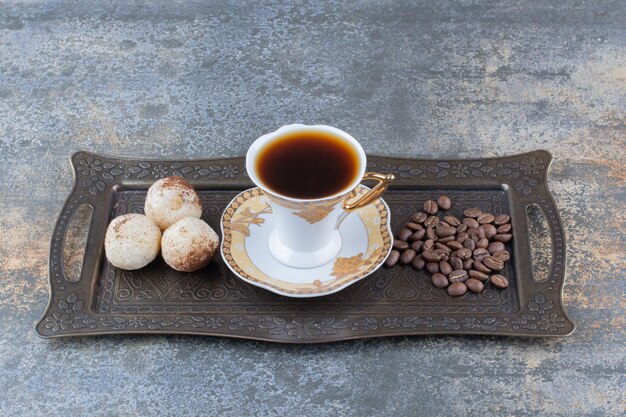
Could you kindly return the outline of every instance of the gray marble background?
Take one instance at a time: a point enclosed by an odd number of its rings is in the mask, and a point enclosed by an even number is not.
[[[347,416],[486,415],[621,416],[626,407],[625,291],[626,113],[626,3],[622,1],[402,1],[315,2],[81,1],[0,1],[0,413],[4,416],[92,415]],[[291,122],[332,124],[360,139],[368,153],[419,157],[503,155],[544,147],[555,156],[549,182],[564,221],[568,242],[568,278],[564,299],[579,330],[568,339],[538,340],[480,337],[417,337],[361,341],[315,346],[296,346],[200,337],[146,336],[40,340],[32,329],[47,303],[47,256],[53,223],[72,184],[68,155],[80,149],[122,156],[191,158],[241,155],[257,136]]]

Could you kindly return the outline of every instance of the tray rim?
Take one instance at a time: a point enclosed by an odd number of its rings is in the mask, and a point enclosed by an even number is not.
[[[368,155],[368,167],[372,160],[384,162],[394,161],[399,164],[403,162],[409,164],[418,162],[426,164],[447,164],[447,171],[453,164],[474,163],[484,161],[492,162],[509,159],[532,158],[546,161],[540,172],[539,183],[532,185],[544,200],[544,204],[553,209],[552,215],[557,223],[562,241],[560,247],[562,254],[560,277],[555,295],[557,303],[549,308],[555,308],[551,313],[560,313],[559,317],[568,327],[567,331],[555,331],[541,333],[521,330],[500,332],[491,330],[461,329],[439,329],[417,330],[383,331],[375,334],[361,333],[332,337],[298,339],[278,338],[256,334],[241,334],[217,332],[208,329],[196,330],[183,328],[139,329],[109,329],[99,328],[95,330],[82,328],[78,329],[62,329],[51,333],[47,326],[50,312],[54,309],[56,300],[63,301],[63,297],[55,299],[56,285],[65,295],[67,286],[73,286],[68,282],[58,285],[53,284],[53,268],[60,268],[53,264],[53,249],[59,237],[56,233],[63,222],[69,223],[71,216],[67,219],[66,211],[79,188],[79,158],[121,161],[132,163],[162,164],[166,163],[181,164],[241,163],[244,158],[240,156],[219,158],[171,159],[131,157],[118,157],[83,151],[76,152],[70,158],[73,174],[73,186],[57,219],[51,241],[49,260],[50,269],[48,282],[49,294],[47,306],[41,318],[35,325],[35,333],[42,338],[52,338],[87,335],[118,334],[179,334],[202,335],[228,337],[294,344],[313,343],[324,343],[358,339],[394,336],[427,335],[480,335],[516,337],[562,337],[571,335],[576,330],[576,326],[569,316],[563,302],[563,290],[566,279],[565,242],[561,220],[553,198],[548,188],[547,175],[552,159],[551,153],[545,150],[536,150],[519,154],[476,158],[415,158],[374,155]],[[133,189],[140,188],[148,188],[140,182],[132,179],[122,184],[114,181],[103,186],[103,193],[121,187]],[[250,184],[244,169],[240,176],[246,179],[229,182],[231,186],[241,183]],[[398,189],[408,188],[409,184],[400,177],[399,182],[390,187]],[[96,219],[97,211],[93,206],[89,235]],[[229,181],[223,178],[216,189],[225,188]],[[447,188],[451,185],[441,184],[425,188]],[[552,265],[553,269],[555,262],[555,250],[553,244]],[[486,185],[491,186],[499,184],[506,188],[506,184],[496,182]],[[552,239],[557,235],[550,224]],[[120,316],[129,316],[133,313],[115,313]],[[75,205],[75,208],[89,203],[85,201]],[[88,256],[83,259],[83,273]],[[480,181],[473,181],[473,185],[482,185]],[[520,311],[525,300],[520,299]],[[538,204],[531,199],[525,198],[531,203]],[[102,315],[93,311],[91,315]],[[68,297],[76,296],[74,291]],[[536,297],[541,295],[547,301],[541,292]],[[178,313],[183,316],[188,313]],[[96,191],[94,197],[100,192]],[[375,316],[381,314],[369,314]]]

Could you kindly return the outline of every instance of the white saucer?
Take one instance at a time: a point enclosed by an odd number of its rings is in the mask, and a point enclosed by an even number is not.
[[[350,214],[341,224],[339,231],[341,236],[342,246],[337,256],[329,262],[318,267],[306,269],[290,267],[276,260],[270,250],[269,243],[274,224],[271,208],[261,189],[253,188],[241,193],[232,200],[224,211],[221,222],[222,236],[221,251],[224,261],[236,276],[249,283],[288,297],[303,298],[322,296],[334,293],[370,275],[384,263],[390,252],[392,243],[389,210],[387,205],[382,198],[369,205]],[[359,185],[358,193],[364,193],[369,188]]]

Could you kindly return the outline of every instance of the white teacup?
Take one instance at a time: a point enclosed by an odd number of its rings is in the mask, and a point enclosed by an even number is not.
[[[271,253],[278,261],[292,267],[301,268],[312,268],[325,264],[336,257],[342,245],[339,227],[344,218],[352,211],[370,204],[380,197],[386,190],[390,181],[394,179],[393,174],[382,174],[366,172],[366,155],[359,143],[349,134],[339,129],[323,125],[312,125],[292,124],[284,126],[273,132],[259,137],[250,147],[246,156],[246,169],[251,179],[264,193],[268,198],[276,226],[271,234],[269,244]],[[339,192],[322,198],[312,199],[301,199],[285,196],[273,190],[261,180],[256,166],[259,152],[274,141],[288,134],[292,135],[298,132],[318,132],[331,135],[349,143],[358,156],[358,173],[353,181]],[[349,201],[356,197],[355,189],[362,180],[377,180],[378,184],[354,201]]]

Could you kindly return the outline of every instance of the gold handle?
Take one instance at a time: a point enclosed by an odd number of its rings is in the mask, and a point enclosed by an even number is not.
[[[379,182],[373,188],[353,202],[348,202],[356,196],[356,191],[353,190],[343,203],[343,209],[347,212],[351,212],[367,205],[381,197],[388,187],[389,183],[396,178],[393,174],[383,174],[371,172],[366,172],[364,175],[363,180],[375,180]]]

